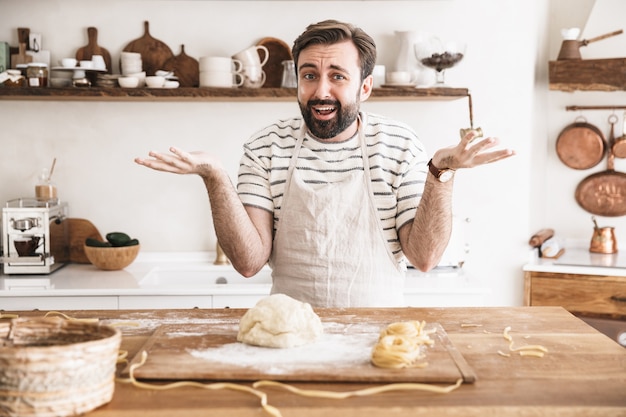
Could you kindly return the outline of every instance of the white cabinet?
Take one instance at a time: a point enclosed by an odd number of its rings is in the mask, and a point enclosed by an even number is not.
[[[20,296],[13,297],[4,297],[0,298],[0,310],[14,311],[25,310],[39,310],[43,311],[60,310],[89,310],[118,309],[118,296]]]
[[[135,296],[119,296],[118,309],[186,309],[199,308],[204,309],[213,307],[213,296],[209,295],[139,295]]]

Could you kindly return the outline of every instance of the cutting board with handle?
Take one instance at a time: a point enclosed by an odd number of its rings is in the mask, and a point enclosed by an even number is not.
[[[32,57],[26,53],[29,40],[30,28],[17,28],[18,38],[18,54],[11,54],[11,67],[15,68],[19,65],[31,63],[32,61]]]
[[[389,323],[370,321],[363,323],[340,322],[330,318],[324,322],[324,335],[313,344],[293,348],[279,349],[258,347],[236,342],[239,320],[213,320],[209,323],[190,323],[168,324],[160,326],[147,341],[123,373],[127,375],[131,365],[139,363],[142,359],[142,351],[147,352],[147,359],[144,365],[134,370],[134,376],[140,379],[195,380],[245,380],[252,381],[264,379],[291,381],[406,382],[453,383],[460,379],[468,383],[476,381],[476,375],[450,341],[442,326],[437,323],[428,323],[426,329],[437,330],[429,336],[434,340],[434,345],[425,349],[425,368],[387,369],[371,365],[371,353],[380,333]]]
[[[88,27],[87,31],[88,35],[88,44],[85,46],[78,49],[76,53],[76,58],[78,61],[85,60],[91,60],[93,55],[101,55],[103,58],[106,65],[107,73],[112,73],[112,63],[111,56],[108,50],[98,45],[97,41],[98,33],[97,28],[93,27]]]
[[[292,60],[293,58],[290,47],[283,41],[273,37],[262,38],[257,44],[264,46],[269,50],[269,58],[263,68],[266,75],[266,80],[262,87],[263,88],[280,88],[282,83],[283,67],[282,62],[286,60]]]
[[[174,57],[172,50],[163,42],[151,36],[149,32],[149,21],[144,21],[144,35],[141,37],[132,41],[124,47],[123,52],[135,52],[141,54],[143,68],[147,76],[154,75],[157,70],[161,70],[166,61]]]
[[[70,218],[66,220],[68,223],[70,246],[70,262],[79,263],[90,263],[84,252],[84,243],[87,238],[93,238],[99,240],[103,240],[102,236],[94,224],[89,220],[77,218]]]
[[[177,77],[181,87],[198,87],[199,83],[199,61],[185,54],[184,45],[181,45],[181,50],[180,54],[165,61],[161,69],[169,71],[173,71],[175,76]]]

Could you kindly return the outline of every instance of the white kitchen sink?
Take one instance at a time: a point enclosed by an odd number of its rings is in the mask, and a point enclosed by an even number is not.
[[[169,287],[173,288],[192,287],[199,288],[218,285],[240,285],[263,284],[272,284],[271,271],[268,267],[263,269],[253,277],[246,278],[230,267],[224,267],[209,265],[203,265],[201,266],[173,266],[171,267],[159,266],[152,268],[139,282],[139,286],[143,288],[150,287],[155,287],[164,288]]]

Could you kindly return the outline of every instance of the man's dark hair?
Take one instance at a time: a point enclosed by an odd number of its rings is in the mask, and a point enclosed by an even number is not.
[[[376,46],[374,40],[365,32],[361,29],[353,25],[335,20],[326,20],[321,22],[309,25],[306,29],[294,42],[292,49],[292,53],[296,67],[296,73],[298,60],[301,51],[310,46],[319,44],[326,45],[334,44],[340,42],[351,40],[358,50],[361,69],[361,81],[372,74],[376,61]]]

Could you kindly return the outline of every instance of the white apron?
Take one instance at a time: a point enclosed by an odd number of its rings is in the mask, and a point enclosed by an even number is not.
[[[269,261],[273,279],[272,293],[282,293],[317,307],[382,307],[403,306],[404,273],[388,247],[374,202],[370,174],[369,163],[363,131],[364,119],[358,133],[364,168],[363,172],[356,172],[341,183],[312,186],[303,182],[295,165],[307,130],[304,122],[290,163],[283,197],[281,214],[273,244],[273,250]]]

